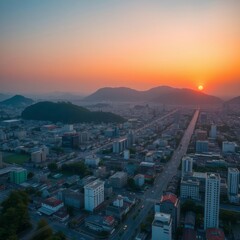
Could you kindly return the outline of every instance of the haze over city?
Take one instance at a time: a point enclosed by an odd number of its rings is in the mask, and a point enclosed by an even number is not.
[[[173,87],[197,89],[202,84],[203,91],[213,95],[227,97],[240,95],[240,1],[234,0],[216,0],[190,1],[184,0],[158,1],[154,0],[146,1],[64,1],[60,0],[22,1],[12,0],[0,2],[0,30],[1,34],[0,49],[0,78],[1,92],[24,93],[30,92],[34,93],[58,91],[67,92],[75,92],[87,95],[102,87],[109,86],[114,87],[123,86],[141,90],[145,90],[155,86],[167,85]]]

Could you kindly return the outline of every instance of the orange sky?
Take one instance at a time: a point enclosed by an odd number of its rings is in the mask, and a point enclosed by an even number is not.
[[[66,1],[36,1],[35,3],[28,1],[24,4],[9,4],[7,0],[0,3],[0,29],[3,34],[0,44],[0,82],[2,91],[18,92],[36,92],[69,91],[88,93],[105,86],[126,86],[141,90],[161,85],[192,88],[196,89],[199,84],[203,84],[205,92],[217,95],[240,95],[240,1],[232,0],[225,1],[221,0],[204,0],[197,4],[184,0],[171,0],[169,4],[154,0],[146,1],[111,1],[107,0],[100,3],[95,1],[86,3]]]

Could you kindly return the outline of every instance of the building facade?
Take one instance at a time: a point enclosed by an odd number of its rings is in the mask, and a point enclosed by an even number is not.
[[[199,200],[200,196],[199,195],[200,182],[195,179],[186,179],[182,178],[180,188],[180,194],[181,198],[186,199],[191,198],[189,199],[195,200]]]
[[[23,168],[15,168],[17,169],[13,169],[10,173],[10,182],[17,184],[20,184],[26,181],[27,179],[27,170]]]
[[[182,177],[186,174],[192,173],[193,163],[193,159],[189,157],[183,157],[182,160]]]
[[[93,210],[101,204],[104,200],[104,182],[98,179],[84,186],[84,196],[85,210],[93,212]]]
[[[180,202],[176,195],[172,193],[165,193],[161,198],[160,203],[157,203],[155,206],[155,212],[165,213],[166,214],[170,214],[172,219],[172,231],[175,232],[178,226],[180,218]]]
[[[218,228],[219,222],[219,212],[220,192],[220,178],[219,174],[215,173],[207,173],[206,184],[205,198],[204,217],[204,228],[205,230],[209,228]]]
[[[230,202],[236,202],[240,201],[238,199],[239,181],[239,170],[236,168],[228,168],[228,177],[227,181],[228,189],[228,197]]]

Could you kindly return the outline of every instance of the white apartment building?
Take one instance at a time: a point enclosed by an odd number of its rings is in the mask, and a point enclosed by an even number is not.
[[[186,174],[190,173],[192,172],[193,164],[193,159],[189,157],[183,157],[182,160],[182,177]]]
[[[162,213],[157,212],[155,215],[154,221],[152,223],[152,240],[157,240],[161,239],[162,240],[172,240],[172,222],[171,215],[169,214]]]
[[[204,228],[205,230],[209,228],[218,228],[219,224],[219,212],[220,192],[220,178],[219,174],[215,173],[207,173],[206,184],[205,199],[204,218]]]
[[[180,194],[181,198],[187,199],[189,198],[195,200],[199,200],[199,192],[200,184],[198,180],[194,179],[186,179],[188,180],[182,179],[181,181],[180,190]]]
[[[85,210],[89,211],[93,212],[92,211],[104,201],[104,182],[98,179],[92,182],[91,182],[84,186],[84,196]]]

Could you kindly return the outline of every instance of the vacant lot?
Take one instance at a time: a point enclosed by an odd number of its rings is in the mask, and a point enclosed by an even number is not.
[[[13,164],[13,163],[17,164],[22,165],[29,160],[30,156],[25,154],[8,153],[3,153],[3,162]]]

